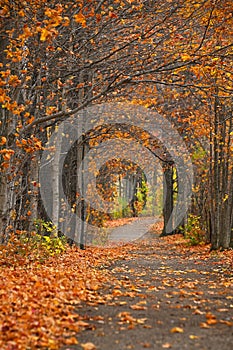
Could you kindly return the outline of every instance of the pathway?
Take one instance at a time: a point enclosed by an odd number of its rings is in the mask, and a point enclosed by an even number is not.
[[[145,349],[158,350],[168,349],[175,350],[232,350],[233,322],[232,308],[233,292],[232,288],[233,278],[231,271],[221,263],[221,257],[214,253],[208,253],[208,247],[202,247],[202,251],[187,248],[178,249],[173,239],[169,244],[169,239],[165,237],[161,238],[155,236],[155,238],[141,244],[135,243],[128,246],[128,255],[102,268],[111,273],[110,279],[98,292],[100,300],[98,304],[93,297],[83,308],[81,304],[77,311],[88,325],[84,331],[78,334],[79,344],[73,347],[65,347],[61,350],[111,350],[141,350]],[[142,220],[138,226],[131,225],[132,237],[136,238],[133,232],[135,228],[147,225],[152,221]],[[127,234],[130,225],[126,225],[120,238],[127,237],[123,235],[127,227]],[[120,236],[121,230],[114,230],[113,239],[117,231]]]
[[[148,231],[151,226],[156,223],[159,219],[155,217],[146,217],[144,218],[139,218],[138,220],[134,221],[129,224],[117,227],[111,231],[110,235],[109,236],[109,241],[114,243],[118,243],[123,242],[121,243],[129,242],[142,238]]]

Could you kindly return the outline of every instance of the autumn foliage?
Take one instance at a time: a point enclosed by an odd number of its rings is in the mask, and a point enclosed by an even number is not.
[[[105,302],[97,292],[103,284],[109,282],[110,276],[106,269],[114,259],[125,256],[125,250],[111,249],[90,249],[84,252],[74,248],[67,248],[66,252],[58,256],[50,257],[47,261],[43,261],[43,256],[34,258],[29,254],[25,257],[9,254],[10,250],[7,246],[8,258],[4,254],[4,250],[1,250],[1,263],[0,272],[1,276],[0,291],[1,295],[0,318],[1,335],[0,340],[1,349],[7,350],[14,349],[38,348],[58,349],[64,344],[77,344],[76,334],[89,325],[76,312],[83,303],[100,303]]]
[[[66,252],[43,261],[28,254],[23,257],[12,254],[6,257],[1,249],[0,273],[1,277],[0,289],[1,301],[0,325],[1,329],[0,342],[2,350],[21,349],[59,349],[63,345],[78,344],[79,332],[92,327],[85,312],[86,305],[111,304],[113,308],[122,305],[123,310],[117,313],[118,325],[130,329],[147,324],[147,318],[132,315],[132,312],[140,312],[147,309],[147,296],[142,293],[143,286],[151,293],[155,288],[152,281],[145,283],[141,280],[142,272],[138,273],[139,282],[137,286],[122,276],[122,279],[113,274],[112,265],[117,261],[133,261],[139,258],[143,251],[148,260],[153,258],[146,253],[154,247],[155,254],[168,250],[183,260],[195,263],[203,261],[209,266],[221,268],[225,273],[225,277],[221,279],[222,288],[230,286],[229,276],[233,265],[232,252],[210,253],[209,245],[190,247],[181,235],[176,237],[172,236],[160,239],[160,243],[152,241],[104,249],[98,248],[89,248],[85,251],[75,248],[67,248]],[[176,281],[178,292],[182,295],[197,296],[197,281],[189,282],[178,276],[183,272],[179,269]],[[170,286],[174,286],[174,279],[170,279],[165,271],[161,270],[160,285],[166,295],[166,289]],[[221,322],[209,311],[205,322],[199,326],[207,328]],[[118,300],[125,296],[131,301],[130,311],[123,311],[128,302]],[[157,224],[151,232],[156,238],[161,231],[161,225]],[[171,333],[184,332],[183,328],[173,327]],[[160,256],[161,261],[166,261],[170,257],[164,255]],[[140,302],[133,302],[138,295],[142,297]],[[202,304],[197,305],[195,311],[197,315]],[[216,288],[214,281],[208,288]],[[132,274],[137,276],[137,271],[132,270]],[[168,293],[177,293],[174,290]],[[228,325],[233,325],[231,320]],[[100,314],[98,319],[102,319]]]

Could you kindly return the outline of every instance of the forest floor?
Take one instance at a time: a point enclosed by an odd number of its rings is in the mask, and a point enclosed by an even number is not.
[[[28,258],[11,260],[9,252],[4,265],[0,255],[0,330],[0,349],[9,350],[43,349],[84,350],[165,349],[232,350],[233,335],[233,250],[220,252],[210,251],[210,245],[189,246],[187,241],[180,235],[159,237],[162,225],[158,222],[151,231],[140,239],[130,243],[105,248],[91,247],[83,251],[76,248],[71,248],[60,256],[53,257],[42,263]]]

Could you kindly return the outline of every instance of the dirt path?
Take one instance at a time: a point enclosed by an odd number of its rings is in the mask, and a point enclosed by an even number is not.
[[[141,350],[146,348],[153,349],[166,349],[231,350],[233,346],[233,275],[228,266],[222,265],[220,256],[213,253],[209,254],[207,248],[200,255],[193,249],[180,249],[166,238],[155,237],[151,239],[146,242],[139,242],[129,246],[128,257],[117,261],[111,266],[106,269],[111,272],[111,279],[100,292],[102,299],[102,303],[89,302],[87,306],[81,308],[76,311],[90,324],[85,330],[78,335],[79,345],[67,347],[63,349],[76,349],[119,350],[130,349]],[[91,342],[96,346],[88,348],[81,345]]]
[[[111,231],[109,238],[109,241],[114,243],[125,242],[129,242],[142,238],[148,231],[150,227],[151,226],[157,222],[158,222],[158,218],[153,217],[149,217],[143,218],[143,217],[134,221],[129,224],[117,227]]]

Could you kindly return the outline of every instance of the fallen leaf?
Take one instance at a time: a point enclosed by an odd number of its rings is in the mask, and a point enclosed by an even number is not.
[[[78,322],[77,320],[77,325],[81,327],[88,327],[89,325],[90,324],[84,321],[80,320]]]
[[[193,335],[189,335],[189,338],[193,340],[195,339],[199,339],[199,336]]]
[[[148,308],[145,306],[141,306],[143,305],[134,304],[136,305],[131,305],[130,308],[134,310],[145,310]]]
[[[220,320],[219,322],[223,324],[225,324],[229,326],[233,326],[233,322],[225,320]]]
[[[92,343],[90,342],[86,342],[88,343],[82,343],[81,345],[84,350],[96,350],[96,346]]]
[[[144,324],[147,319],[148,318],[143,318],[135,320],[138,322],[136,323],[143,324]]]
[[[210,328],[210,327],[207,323],[203,322],[201,324],[200,322],[200,327],[203,328]]]
[[[197,309],[192,313],[194,314],[201,315],[205,313],[201,311],[202,310]]]
[[[178,327],[174,327],[169,331],[172,333],[183,333],[184,331],[182,328]]]
[[[2,145],[6,144],[7,140],[3,135],[1,138],[0,145]]]
[[[66,339],[66,345],[77,345],[78,344],[78,340],[74,337],[69,337],[71,338]]]
[[[209,319],[205,322],[209,325],[214,325],[218,323],[219,322],[215,319]]]
[[[216,319],[216,316],[209,312],[207,313],[206,314],[206,319]]]

